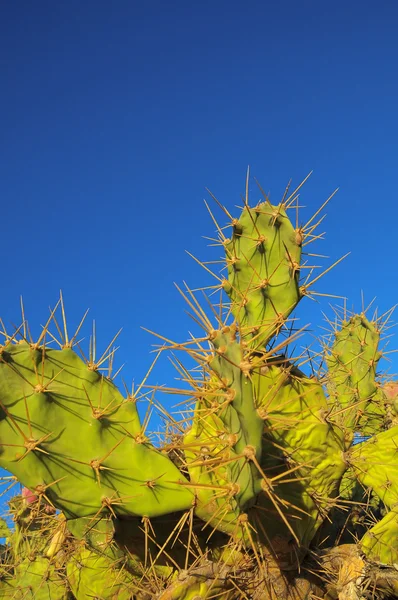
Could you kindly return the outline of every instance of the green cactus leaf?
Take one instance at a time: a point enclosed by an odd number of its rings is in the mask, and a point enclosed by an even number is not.
[[[381,563],[386,566],[398,564],[398,508],[395,508],[386,514],[378,523],[368,530],[361,540],[360,545],[361,549],[369,559],[375,562]]]
[[[185,479],[168,457],[157,450],[142,436],[137,410],[134,401],[124,399],[112,382],[88,365],[70,348],[59,350],[37,348],[24,342],[17,344],[9,344],[2,350],[0,366],[0,391],[2,418],[0,422],[0,436],[5,444],[1,447],[0,466],[12,472],[27,487],[39,495],[43,494],[70,518],[93,515],[112,506],[112,511],[119,515],[155,516],[175,510],[182,510],[191,506],[193,493],[184,485]]]
[[[38,557],[33,560],[26,559],[17,565],[13,578],[7,578],[0,583],[0,598],[6,600],[6,599],[21,600],[66,600],[68,593],[67,587],[63,578],[58,575],[53,565],[48,560]]]
[[[67,572],[68,582],[76,600],[90,600],[96,597],[102,600],[130,600],[133,594],[136,590],[136,581],[134,577],[124,569],[123,564],[114,563],[108,558],[91,551],[87,548],[83,548],[75,553],[67,565]]]
[[[228,281],[223,285],[231,300],[231,310],[240,326],[244,340],[253,348],[263,348],[280,328],[297,305],[302,295],[299,284],[302,237],[300,231],[295,229],[288,218],[284,205],[274,206],[266,201],[253,208],[245,207],[240,218],[233,221],[233,231],[231,239],[226,241],[224,245],[228,270]]]

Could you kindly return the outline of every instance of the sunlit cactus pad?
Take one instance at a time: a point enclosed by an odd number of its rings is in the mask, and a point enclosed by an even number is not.
[[[117,515],[140,515],[153,516],[188,508],[193,500],[193,493],[183,486],[184,478],[168,458],[149,444],[142,432],[134,399],[124,398],[110,380],[104,377],[91,365],[84,362],[71,348],[51,349],[22,341],[17,344],[7,344],[1,349],[0,375],[0,393],[3,415],[0,425],[0,438],[7,441],[2,446],[1,463],[3,467],[13,472],[23,484],[38,493],[42,493],[67,514],[74,517],[92,515],[107,508]]]

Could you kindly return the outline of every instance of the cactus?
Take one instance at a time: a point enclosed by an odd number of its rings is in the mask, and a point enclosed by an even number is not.
[[[379,349],[380,333],[377,322],[372,322],[363,314],[353,316],[349,319],[343,321],[340,328],[336,333],[333,345],[327,350],[325,358],[328,369],[328,383],[330,400],[334,399],[341,415],[340,419],[347,431],[361,431],[365,436],[381,429],[385,415],[382,404],[382,399],[377,386],[376,375],[377,365],[382,355]]]
[[[383,319],[369,319],[365,313],[342,318],[322,356],[329,370],[308,377],[294,359],[288,358],[288,347],[301,332],[290,333],[291,314],[319,277],[300,279],[302,270],[310,266],[300,263],[304,246],[315,238],[317,212],[305,226],[294,225],[287,216],[297,203],[297,189],[275,207],[267,199],[250,209],[247,194],[240,218],[230,218],[231,238],[224,237],[224,229],[217,225],[229,277],[218,279],[219,289],[228,293],[229,303],[212,309],[213,321],[188,287],[183,294],[206,336],[183,344],[168,342],[161,350],[185,350],[197,364],[195,376],[178,360],[178,367],[192,387],[193,415],[180,423],[170,418],[170,430],[159,448],[154,446],[137,414],[137,393],[122,395],[105,369],[113,357],[112,342],[97,360],[93,335],[88,358],[78,356],[77,334],[69,336],[62,296],[37,340],[32,340],[25,319],[14,333],[3,331],[4,341],[0,348],[0,466],[11,472],[27,489],[10,503],[16,530],[7,537],[3,552],[0,597],[75,598],[189,600],[209,598],[268,600],[314,597],[351,597],[377,582],[379,598],[388,597],[398,586],[393,566],[398,560],[397,530],[398,490],[395,469],[398,437],[396,388],[392,382],[382,383],[377,375]],[[371,437],[366,443],[354,445],[355,433]],[[63,331],[56,317],[60,309]]]
[[[0,597],[18,600],[28,599],[47,600],[67,600],[67,591],[64,580],[56,571],[54,567],[42,558],[37,558],[33,560],[26,559],[18,564],[15,568],[13,578],[3,580],[0,585]]]
[[[85,600],[90,597],[100,597],[106,600],[129,600],[131,596],[136,590],[134,577],[125,570],[122,564],[119,568],[115,567],[109,559],[85,548],[81,548],[79,551],[73,554],[67,564],[67,578],[71,591],[77,600]]]
[[[298,303],[304,292],[299,285],[301,251],[304,234],[300,229],[294,227],[288,218],[284,204],[273,206],[268,202],[264,202],[252,209],[246,204],[240,218],[232,220],[233,230],[232,237],[223,241],[228,269],[228,280],[222,283],[231,300],[231,310],[240,326],[242,338],[257,347],[266,344],[283,325]]]
[[[52,349],[40,345],[41,340],[33,344],[23,340],[16,344],[8,342],[1,349],[0,376],[0,395],[3,418],[0,424],[0,436],[3,441],[1,461],[2,466],[13,473],[29,489],[46,498],[70,518],[91,516],[101,512],[114,513],[118,516],[141,515],[143,506],[148,517],[189,508],[193,499],[193,493],[182,485],[184,478],[168,458],[149,444],[142,432],[134,399],[124,398],[110,380],[102,376],[97,370],[100,363],[86,363],[66,344],[62,349]]]
[[[51,506],[41,501],[24,487],[22,495],[13,497],[9,503],[14,525],[13,531],[8,531],[5,545],[2,552],[0,587],[0,598],[10,598],[21,600],[27,598],[37,598],[41,600],[67,600],[68,594],[68,589],[56,563],[50,560],[50,555],[54,555],[54,541],[59,540],[57,551],[61,550],[61,546],[65,541],[65,535],[61,538],[63,526],[62,515],[57,516]]]

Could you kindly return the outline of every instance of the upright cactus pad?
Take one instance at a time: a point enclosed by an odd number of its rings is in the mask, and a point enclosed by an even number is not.
[[[376,381],[376,374],[377,366],[382,354],[378,348],[380,339],[380,331],[377,322],[371,321],[363,314],[353,316],[343,322],[340,329],[336,332],[333,344],[326,352],[326,361],[328,369],[328,381],[331,400],[334,400],[340,411],[341,419],[347,428],[359,431],[361,428],[369,432],[370,421],[378,417],[379,426],[381,426],[383,412],[380,408],[380,402],[377,396],[378,389]]]
[[[273,487],[275,496],[280,498],[285,520],[289,522],[289,528],[301,545],[307,547],[324,518],[324,514],[338,493],[340,481],[346,468],[343,456],[344,442],[343,432],[335,428],[328,418],[327,402],[321,385],[316,380],[307,377],[297,368],[281,357],[276,357],[252,375],[255,388],[259,411],[264,420],[263,451],[262,466],[265,473],[273,477]],[[269,518],[265,516],[268,536],[280,536],[284,526],[275,517]],[[287,539],[290,533],[286,530]]]
[[[268,342],[285,322],[298,303],[302,295],[299,284],[300,266],[303,232],[293,227],[287,215],[284,205],[274,206],[267,202],[263,202],[252,208],[245,206],[240,218],[233,220],[233,231],[231,239],[224,242],[228,272],[228,279],[223,286],[231,300],[233,313],[240,326],[243,338],[253,345],[260,347]]]
[[[263,423],[256,411],[251,382],[247,372],[242,349],[236,338],[236,327],[226,327],[222,330],[212,331],[210,338],[215,350],[214,356],[209,362],[209,368],[212,376],[202,389],[203,394],[197,403],[191,429],[187,431],[184,441],[184,450],[191,482],[196,484],[196,492],[198,501],[197,514],[210,524],[216,525],[218,529],[232,533],[239,531],[239,517],[242,511],[253,502],[257,493],[256,481],[262,476],[250,460],[251,455],[259,461],[261,456]]]

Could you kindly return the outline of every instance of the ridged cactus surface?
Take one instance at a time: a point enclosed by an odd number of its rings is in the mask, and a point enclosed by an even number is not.
[[[292,225],[283,205],[275,206],[266,201],[253,208],[246,205],[241,217],[232,221],[233,229],[231,238],[224,241],[228,271],[228,279],[223,286],[231,299],[231,309],[241,329],[242,338],[257,346],[266,344],[283,325],[298,303],[302,295],[299,284],[301,253],[304,233]]]
[[[23,484],[36,493],[44,495],[69,517],[80,517],[94,515],[103,510],[119,516],[136,515],[151,517],[188,508],[193,502],[193,493],[182,485],[185,479],[170,460],[151,445],[142,433],[134,398],[124,398],[110,380],[99,373],[95,365],[83,361],[72,348],[55,349],[22,341],[15,343],[6,343],[1,349],[0,374],[0,392],[2,416],[0,423],[0,436],[3,441],[1,459],[2,467],[14,473]]]

